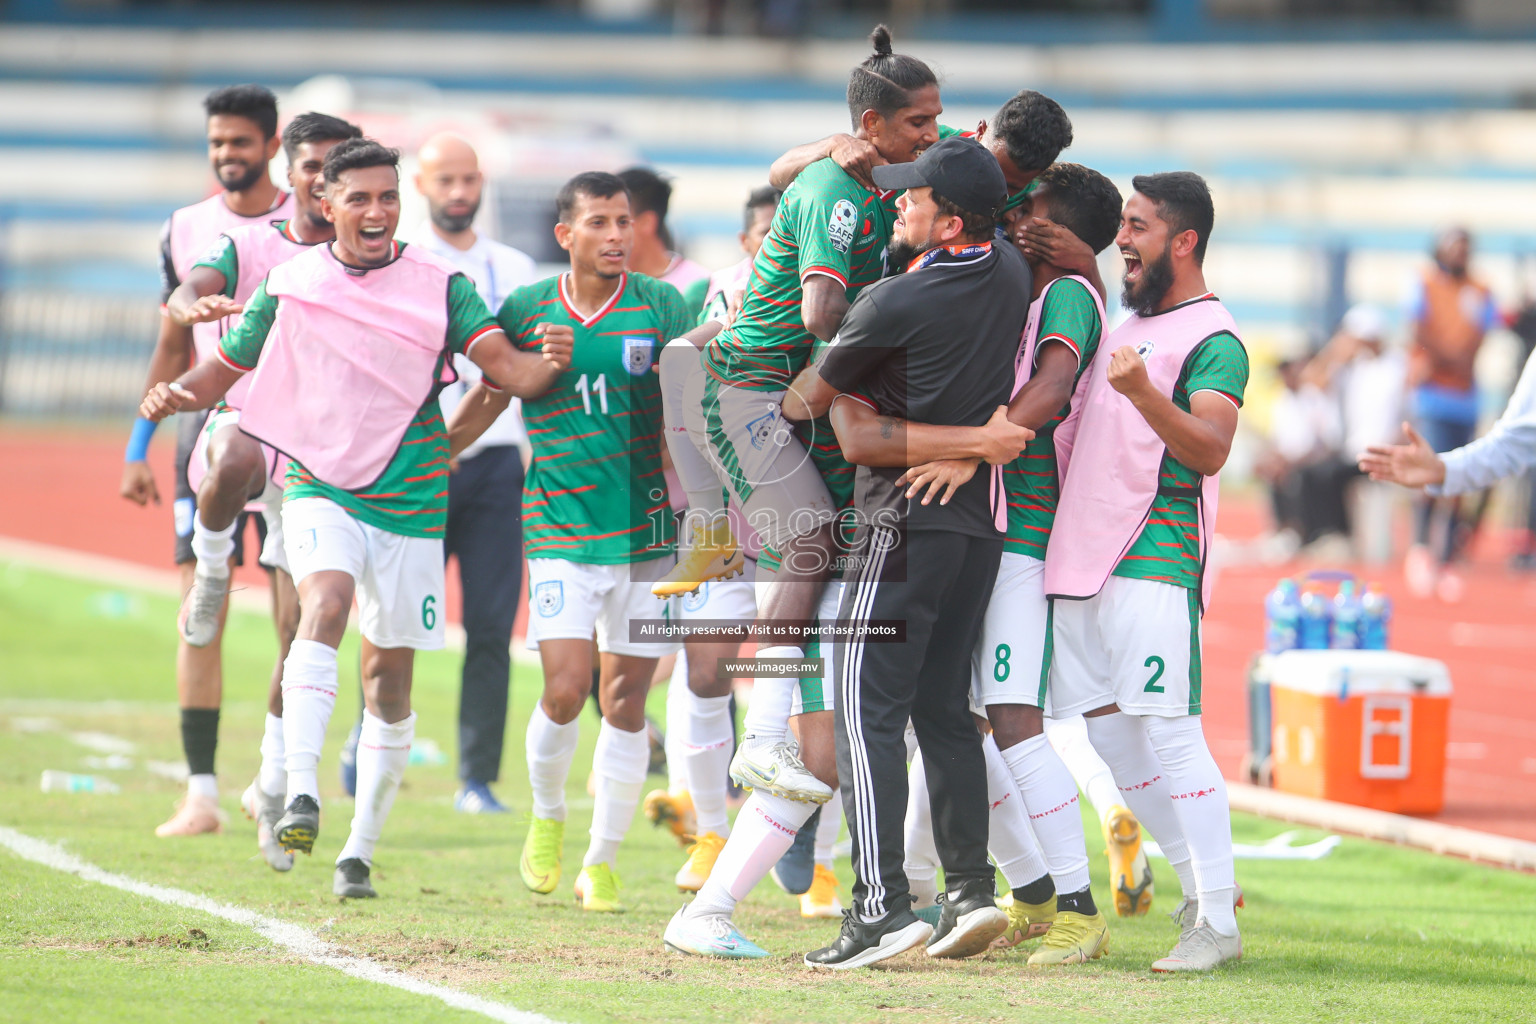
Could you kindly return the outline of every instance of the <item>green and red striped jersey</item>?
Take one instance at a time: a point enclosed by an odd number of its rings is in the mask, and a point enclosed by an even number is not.
[[[1008,514],[1005,550],[1043,560],[1060,495],[1059,469],[1056,457],[1054,432],[1070,411],[1070,403],[1039,429],[1019,457],[1002,468]],[[1060,342],[1071,347],[1079,359],[1073,387],[1096,355],[1103,328],[1094,298],[1078,280],[1064,279],[1054,283],[1046,293],[1040,312],[1035,359],[1048,342]]]
[[[721,382],[744,389],[782,391],[809,362],[815,337],[804,326],[801,309],[804,278],[821,273],[843,284],[850,303],[860,289],[882,277],[885,255],[895,220],[894,194],[867,190],[830,159],[823,159],[804,169],[781,198],[769,232],[753,264],[741,310],[731,326],[715,337],[705,349],[705,367]]]
[[[542,397],[522,400],[522,412],[534,454],[524,489],[523,522],[526,556],[595,564],[622,564],[660,557],[673,550],[674,526],[661,460],[662,420],[659,378],[653,369],[665,344],[691,330],[696,318],[674,286],[633,272],[622,277],[617,290],[605,306],[585,319],[569,304],[567,274],[518,288],[508,296],[497,318],[517,348],[538,352],[543,341],[533,333],[540,322],[569,325],[575,330],[572,363]]]

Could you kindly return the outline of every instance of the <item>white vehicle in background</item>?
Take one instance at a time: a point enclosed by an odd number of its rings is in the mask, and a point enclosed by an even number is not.
[[[476,149],[487,181],[475,227],[480,233],[526,252],[541,264],[566,264],[567,258],[554,241],[555,197],[560,186],[572,176],[588,170],[616,171],[643,162],[639,150],[613,134],[610,125],[548,116],[531,103],[525,105],[496,94],[448,93],[420,80],[322,75],[298,84],[281,102],[284,112],[315,110],[343,117],[359,125],[367,135],[402,151],[401,238],[408,242],[428,217],[427,205],[411,183],[420,144],[434,134],[449,130],[465,137]]]

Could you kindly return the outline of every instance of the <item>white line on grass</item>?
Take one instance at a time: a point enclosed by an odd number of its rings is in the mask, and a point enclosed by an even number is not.
[[[183,890],[140,881],[104,870],[79,858],[59,846],[0,825],[0,844],[24,859],[150,899],[188,909],[200,911],[252,929],[274,943],[314,963],[333,968],[354,977],[434,998],[453,1008],[473,1012],[507,1024],[557,1024],[550,1018],[419,979],[387,966],[362,958],[346,955],[307,929]]]

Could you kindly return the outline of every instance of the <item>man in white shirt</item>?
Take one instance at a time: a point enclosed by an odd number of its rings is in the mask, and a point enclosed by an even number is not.
[[[455,799],[455,808],[472,814],[505,811],[488,786],[499,778],[510,678],[510,639],[521,595],[522,565],[521,506],[528,439],[517,399],[480,438],[460,455],[449,484],[449,508],[443,553],[458,556],[466,646],[462,678],[459,732],[461,789]],[[413,242],[451,262],[471,279],[493,313],[513,289],[535,281],[535,261],[525,253],[477,234],[471,227],[480,205],[484,179],[473,147],[460,136],[440,133],[421,146],[415,185],[429,204],[430,219],[417,233]],[[460,381],[445,388],[439,399],[445,420],[482,374],[466,357],[454,357]]]

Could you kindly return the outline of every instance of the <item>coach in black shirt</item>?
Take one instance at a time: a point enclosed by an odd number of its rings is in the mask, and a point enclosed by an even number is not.
[[[884,959],[927,939],[930,955],[956,957],[982,951],[1007,924],[994,902],[994,870],[987,857],[988,811],[980,737],[969,712],[970,659],[1003,552],[1005,511],[999,472],[990,464],[960,487],[948,504],[912,502],[898,482],[906,467],[931,458],[982,455],[981,450],[909,450],[899,466],[859,465],[855,497],[861,525],[839,619],[845,629],[870,620],[902,620],[906,631],[903,643],[867,642],[854,633],[835,646],[837,754],[844,806],[853,836],[853,909],[835,943],[806,956],[812,967],[856,967]],[[887,263],[907,270],[866,288],[851,306],[833,342],[785,403],[786,415],[821,413],[835,401],[864,401],[916,449],[922,425],[974,427],[980,434],[1009,398],[1030,300],[1030,269],[1012,245],[993,245],[996,215],[1007,189],[997,161],[974,140],[953,137],[936,144],[914,163],[876,168],[879,187],[905,190]],[[903,822],[908,796],[904,733],[909,717],[914,725],[930,782],[935,838],[946,881],[939,924],[933,931],[913,914],[904,868]],[[1018,447],[998,455],[997,462],[1015,456],[1030,434],[1017,427]]]

